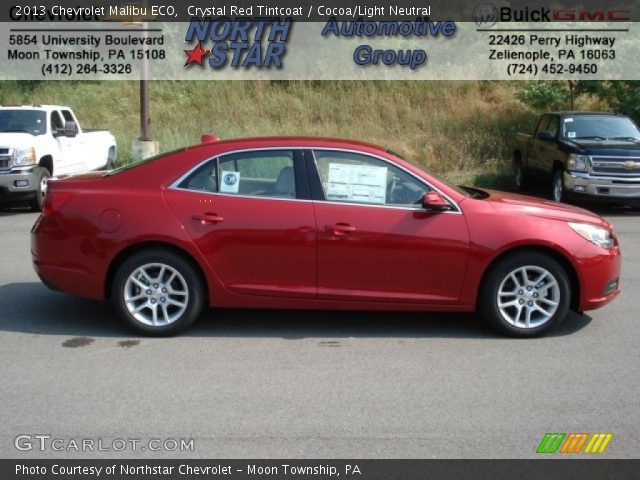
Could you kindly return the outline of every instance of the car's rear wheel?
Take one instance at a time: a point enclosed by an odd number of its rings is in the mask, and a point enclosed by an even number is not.
[[[163,336],[175,334],[191,325],[198,318],[204,303],[204,287],[201,279],[191,262],[179,255],[168,250],[154,249],[135,254],[124,261],[115,274],[112,287],[112,303],[124,321],[135,330],[148,335]]]
[[[30,202],[31,211],[38,212],[42,211],[46,194],[47,193],[48,183],[51,177],[49,170],[43,167],[38,170],[39,172],[37,178],[37,188],[35,196]]]
[[[515,169],[514,175],[514,179],[516,190],[520,191],[524,191],[527,187],[528,179],[526,174],[524,170],[523,162],[519,155],[517,155],[515,161],[514,169]]]
[[[532,251],[521,251],[498,261],[488,274],[481,289],[480,308],[483,315],[490,324],[503,333],[517,337],[529,337],[542,335],[558,325],[566,316],[569,308],[571,291],[567,274],[563,267],[553,258],[543,253]]]

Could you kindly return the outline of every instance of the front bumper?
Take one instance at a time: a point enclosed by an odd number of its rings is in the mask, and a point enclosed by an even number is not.
[[[597,309],[610,302],[620,294],[621,256],[620,248],[616,240],[616,246],[610,250],[606,250],[589,243],[576,255],[580,285],[580,301],[578,307],[578,311],[582,312]]]
[[[37,168],[33,168],[30,170],[16,171],[4,173],[0,173],[0,196],[14,196],[34,194],[36,193],[38,186],[38,173]]]
[[[565,171],[564,176],[564,183],[566,192],[577,194],[603,198],[634,199],[640,199],[640,177],[622,177],[600,176],[593,176],[588,173],[582,172]]]

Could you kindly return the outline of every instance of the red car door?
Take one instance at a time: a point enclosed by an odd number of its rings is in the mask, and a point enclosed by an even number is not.
[[[467,264],[469,236],[464,216],[459,212],[427,212],[420,208],[421,198],[429,187],[423,182],[407,172],[383,160],[356,153],[324,150],[314,152],[325,201],[314,202],[318,238],[318,295],[320,299],[448,304],[458,302]]]
[[[295,163],[300,161],[299,154],[291,150],[264,150],[231,154],[209,161],[182,179],[164,194],[167,202],[225,287],[237,293],[287,297],[314,298],[316,294],[316,241],[313,204],[308,200],[297,198],[304,195],[297,183],[300,178]]]

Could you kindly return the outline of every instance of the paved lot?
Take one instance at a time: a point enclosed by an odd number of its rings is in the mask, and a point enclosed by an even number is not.
[[[52,292],[40,284],[31,268],[28,233],[36,215],[23,212],[0,213],[0,400],[0,457],[119,457],[119,453],[17,452],[13,441],[18,434],[48,434],[60,439],[104,439],[103,448],[115,439],[194,438],[194,452],[126,452],[122,456],[169,457],[402,457],[531,457],[544,432],[613,432],[614,437],[605,455],[610,458],[636,457],[640,451],[640,308],[640,213],[605,208],[600,212],[615,224],[624,250],[623,295],[613,304],[584,316],[572,315],[552,337],[534,340],[512,340],[497,336],[473,315],[450,315],[236,311],[209,312],[186,335],[170,339],[135,338],[121,326],[109,306]]]

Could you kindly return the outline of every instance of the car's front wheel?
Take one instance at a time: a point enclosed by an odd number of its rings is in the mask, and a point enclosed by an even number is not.
[[[37,212],[41,212],[43,208],[44,204],[44,200],[47,192],[48,187],[48,183],[51,177],[49,170],[43,167],[39,169],[37,177],[37,188],[35,193],[35,197],[31,200],[30,205],[32,211]]]
[[[204,285],[193,264],[182,256],[168,250],[160,249],[152,249],[134,254],[122,263],[115,274],[112,287],[112,302],[123,320],[131,327],[140,333],[156,336],[172,335],[186,328],[196,320],[202,309],[204,302]]]
[[[558,168],[554,173],[552,183],[552,199],[557,202],[563,202],[565,199],[564,173],[564,169]]]
[[[511,336],[520,337],[529,337],[542,335],[558,325],[566,316],[569,308],[571,291],[568,276],[563,267],[552,257],[536,251],[522,251],[503,258],[489,272],[481,288],[480,308],[483,315],[496,329]]]

